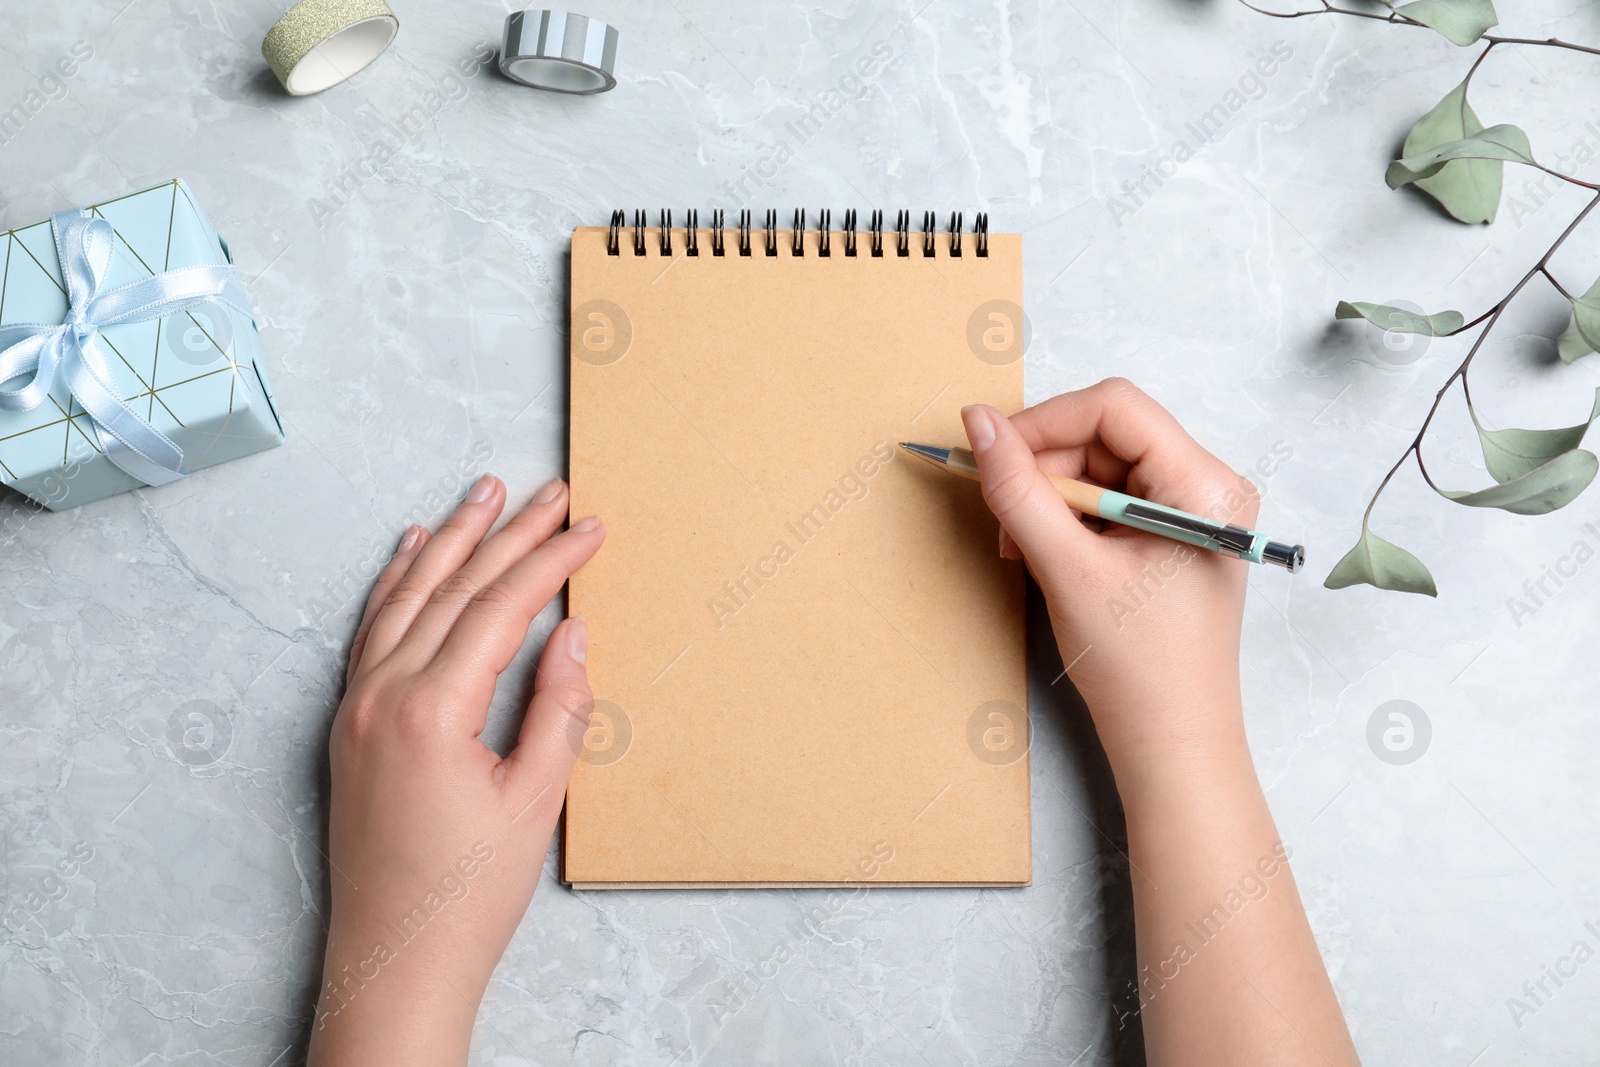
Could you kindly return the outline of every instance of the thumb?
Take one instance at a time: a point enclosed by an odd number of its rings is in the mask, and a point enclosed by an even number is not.
[[[1032,450],[1006,417],[992,407],[976,405],[962,408],[962,417],[980,473],[983,498],[1006,532],[1028,560],[1038,577],[1053,569],[1053,563],[1083,548],[1077,538],[1090,537],[1047,476],[1039,469]]]
[[[551,632],[536,668],[535,691],[523,723],[517,746],[505,761],[510,765],[509,783],[516,806],[526,815],[547,814],[552,824],[563,803],[566,789],[594,706],[586,671],[588,636],[587,621],[580,616],[563,620]]]

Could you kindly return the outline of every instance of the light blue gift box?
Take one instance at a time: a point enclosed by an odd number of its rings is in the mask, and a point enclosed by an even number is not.
[[[209,300],[165,316],[101,327],[98,336],[118,394],[133,412],[180,449],[182,475],[273,447],[285,438],[262,355],[259,336],[241,288],[229,286],[241,308],[222,300]],[[0,480],[52,511],[70,508],[149,484],[109,459],[90,414],[68,388],[65,373],[57,373],[42,404],[28,411],[0,410]],[[231,273],[231,254],[182,181],[176,180],[88,208],[89,215],[109,221],[115,242],[104,290],[187,267],[208,266]],[[50,221],[5,233],[4,268],[0,280],[0,327],[23,323],[62,324],[69,317],[69,296]],[[0,383],[0,388],[17,389],[25,378]]]

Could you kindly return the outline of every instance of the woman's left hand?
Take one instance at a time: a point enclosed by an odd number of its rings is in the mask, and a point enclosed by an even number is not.
[[[480,741],[497,680],[521,648],[532,620],[600,547],[605,533],[598,519],[587,519],[562,532],[569,502],[566,484],[553,479],[503,529],[484,539],[505,506],[505,484],[486,474],[436,535],[413,526],[375,585],[351,651],[346,692],[332,727],[329,853],[333,907],[310,1056],[312,1065],[465,1063],[478,1002],[534,893],[593,703],[586,676],[587,628],[583,618],[563,620],[551,633],[537,667],[534,693],[515,749],[503,759]]]

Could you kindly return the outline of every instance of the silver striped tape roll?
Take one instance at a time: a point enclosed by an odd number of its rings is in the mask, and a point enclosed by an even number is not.
[[[499,68],[506,77],[532,87],[574,94],[592,94],[607,91],[615,86],[614,67],[619,36],[617,29],[600,20],[573,13],[536,9],[512,13],[506,20]]]

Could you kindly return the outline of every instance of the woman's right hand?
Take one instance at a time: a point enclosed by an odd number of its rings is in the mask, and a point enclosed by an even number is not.
[[[1244,743],[1237,663],[1248,563],[1125,526],[1078,518],[1044,474],[1072,477],[1225,522],[1253,526],[1259,505],[1255,487],[1194,441],[1164,408],[1127,380],[1113,377],[1083,390],[1062,394],[1007,418],[982,405],[964,409],[963,418],[982,476],[983,496],[1001,524],[1000,551],[1010,559],[1024,559],[1044,594],[1063,662],[1086,703],[1119,779],[1130,767]]]
[[[982,476],[984,497],[1002,524],[1001,553],[1026,560],[1044,593],[1064,661],[1091,713],[1113,769],[1126,818],[1137,945],[1139,1008],[1149,1063],[1357,1065],[1357,1058],[1248,752],[1239,693],[1240,633],[1248,563],[1127,527],[1084,522],[1068,508],[1044,473],[1074,477],[1225,522],[1253,526],[1259,505],[1254,488],[1195,442],[1159,404],[1125,380],[1111,379],[1004,418],[990,407],[962,412]]]

